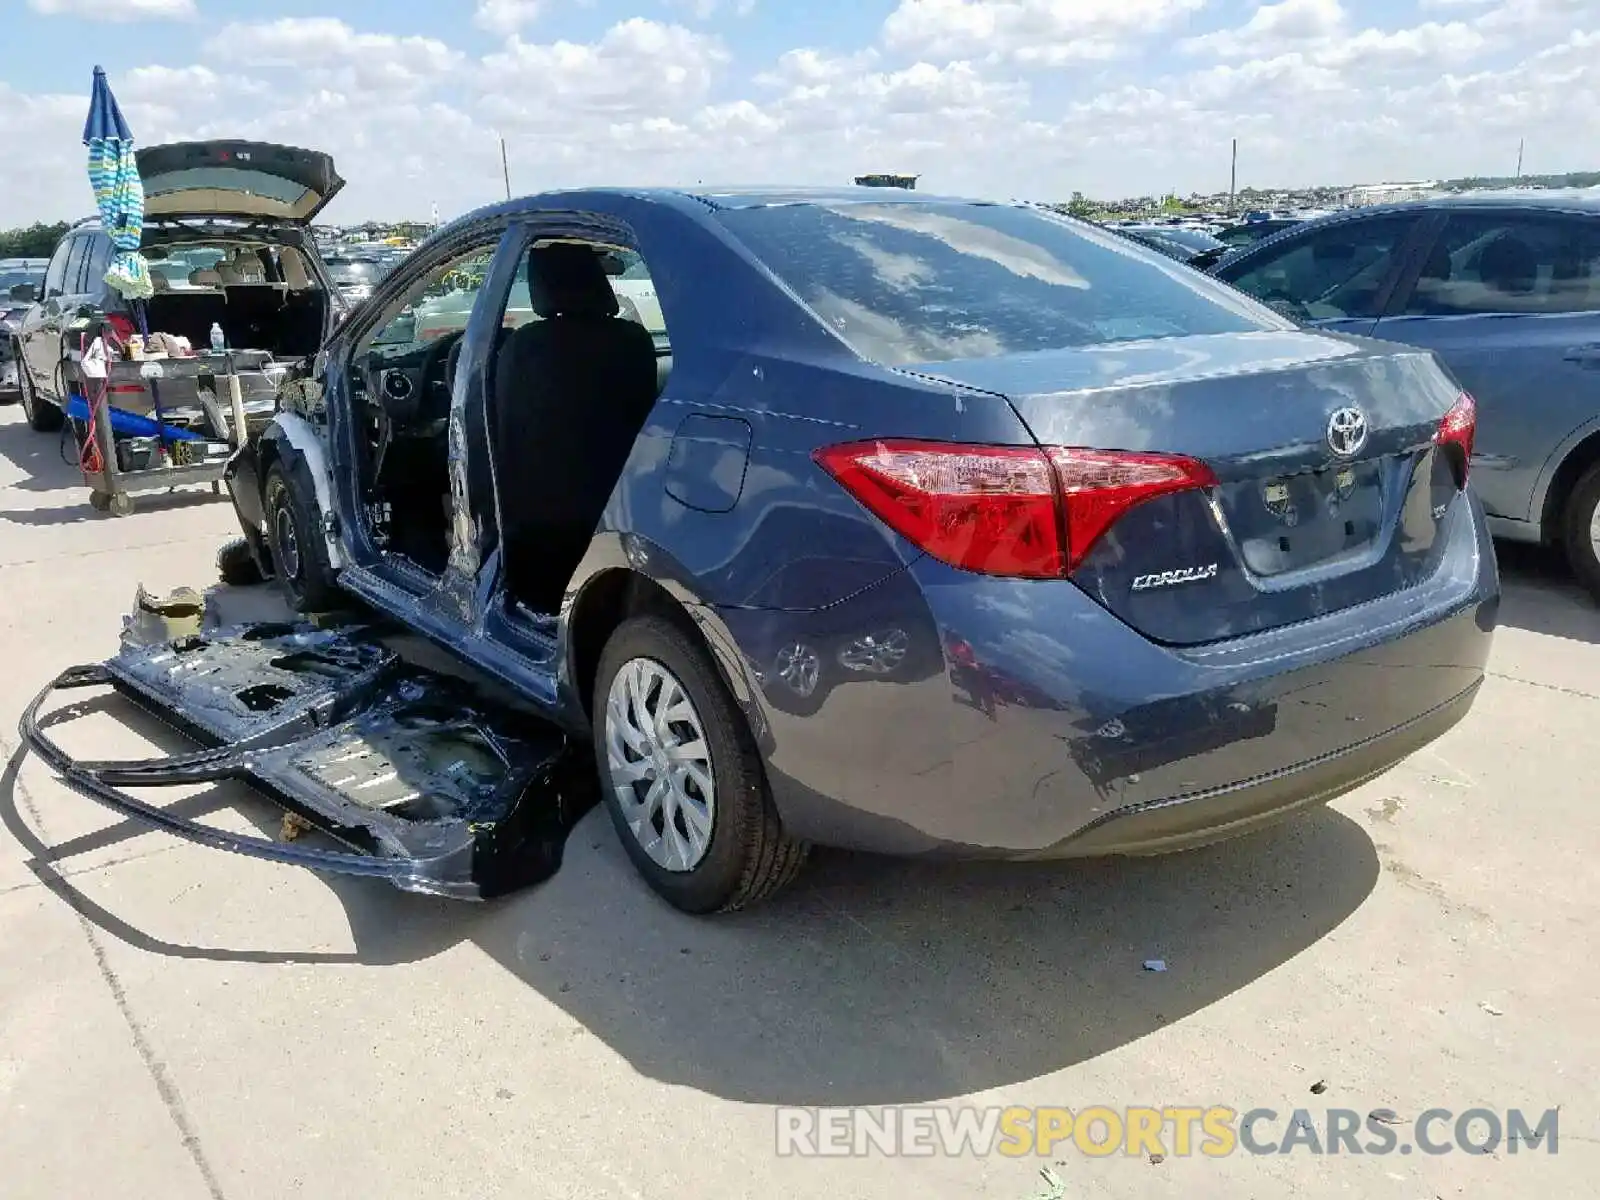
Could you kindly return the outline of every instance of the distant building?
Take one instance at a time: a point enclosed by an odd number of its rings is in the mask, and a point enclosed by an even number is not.
[[[919,176],[915,175],[881,173],[857,176],[854,181],[857,186],[872,187],[889,187],[914,190]]]
[[[1345,203],[1350,206],[1361,206],[1426,198],[1439,190],[1439,181],[1419,181],[1370,184],[1353,186],[1346,194]]]

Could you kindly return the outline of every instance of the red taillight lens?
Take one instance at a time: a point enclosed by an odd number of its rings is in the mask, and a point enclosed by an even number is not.
[[[993,575],[1033,578],[1063,577],[1077,567],[1102,534],[1128,509],[1155,496],[1214,485],[1216,479],[1203,463],[1175,456],[1062,448],[1001,447],[887,439],[825,448],[815,453],[817,462],[871,512],[931,556],[962,569]]]
[[[1063,561],[1054,479],[1048,458],[1039,449],[886,440],[825,448],[815,453],[816,461],[869,510],[897,532],[939,560],[973,571],[1004,576],[1049,577],[1062,575]]]
[[[1475,400],[1469,393],[1463,392],[1442,420],[1433,440],[1442,447],[1453,447],[1457,453],[1455,466],[1458,484],[1464,488],[1467,479],[1474,442],[1476,425],[1476,411]]]
[[[1068,570],[1075,568],[1098,539],[1130,508],[1161,495],[1215,486],[1217,481],[1211,469],[1202,462],[1179,456],[1156,454],[1109,452],[1071,448],[1052,448],[1049,453],[1063,495],[1067,541],[1070,552]]]

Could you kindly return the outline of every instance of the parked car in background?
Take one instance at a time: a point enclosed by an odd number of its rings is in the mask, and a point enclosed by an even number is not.
[[[1214,234],[1217,244],[1196,254],[1190,260],[1190,266],[1209,271],[1226,259],[1237,257],[1247,248],[1269,237],[1303,223],[1303,217],[1263,217],[1219,229]]]
[[[1156,250],[1180,262],[1191,263],[1203,247],[1213,240],[1203,232],[1165,226],[1148,226],[1129,224],[1114,224],[1107,227],[1117,234]]]
[[[1237,291],[1107,230],[1036,208],[862,189],[794,191],[563,191],[500,205],[445,227],[385,281],[284,393],[279,414],[230,465],[228,482],[251,555],[302,611],[322,611],[351,594],[493,677],[594,755],[605,803],[632,863],[666,900],[693,913],[744,906],[791,879],[812,841],[896,853],[1036,857],[1165,851],[1243,832],[1359,785],[1453,726],[1474,703],[1496,619],[1499,581],[1481,510],[1466,485],[1474,409],[1428,353],[1305,330]],[[519,825],[516,756],[492,740],[473,757],[474,789],[412,785],[403,810],[476,837]],[[377,758],[292,786],[336,808],[346,842],[394,814],[363,813],[363,779],[394,776]],[[421,890],[475,887],[432,860],[374,866]],[[615,279],[652,283],[663,328],[625,319]],[[252,690],[237,642],[204,651]],[[421,319],[441,294],[465,320]],[[295,686],[337,688],[330,671]]]
[[[362,302],[371,295],[373,288],[381,279],[384,273],[375,259],[330,255],[323,261],[328,273],[345,302],[352,305]]]
[[[114,406],[142,416],[154,413],[158,387],[165,421],[178,426],[199,427],[209,420],[199,394],[223,364],[207,356],[212,325],[220,325],[244,377],[245,406],[252,423],[263,423],[272,412],[277,382],[288,365],[315,353],[333,329],[340,306],[307,231],[307,222],[344,186],[329,157],[318,152],[259,143],[224,141],[145,147],[137,153],[146,199],[143,247],[156,293],[145,303],[148,330],[185,338],[200,356],[169,359],[155,384],[130,363],[114,382]],[[59,430],[71,396],[82,389],[76,361],[90,330],[112,316],[128,317],[126,305],[103,281],[115,251],[97,216],[75,224],[61,240],[49,260],[38,299],[23,315],[16,331],[21,402],[34,430]]]
[[[16,336],[20,329],[23,316],[41,293],[48,259],[10,258],[0,260],[0,403],[14,403],[20,393],[19,358]]]
[[[1578,578],[1600,600],[1600,195],[1592,191],[1459,195],[1349,211],[1304,224],[1217,265],[1215,275],[1309,326],[1385,339],[1432,350],[1477,401],[1480,422],[1473,452],[1473,479],[1497,537],[1562,546]]]

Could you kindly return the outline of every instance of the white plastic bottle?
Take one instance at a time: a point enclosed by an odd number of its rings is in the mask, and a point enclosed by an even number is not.
[[[225,352],[226,344],[225,334],[219,322],[214,322],[210,330],[209,336],[211,350],[215,353]]]

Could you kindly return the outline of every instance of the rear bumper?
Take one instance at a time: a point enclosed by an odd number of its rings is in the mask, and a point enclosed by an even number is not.
[[[1469,710],[1482,680],[1498,614],[1499,582],[1482,510],[1462,504],[1441,569],[1427,583],[1319,619],[1204,647],[1177,649],[1150,643],[1070,583],[997,580],[966,574],[928,560],[820,614],[723,610],[718,614],[752,666],[790,642],[828,645],[817,633],[900,626],[919,649],[898,676],[835,675],[825,696],[797,706],[771,671],[749,675],[751,717],[761,739],[776,802],[789,831],[813,841],[889,853],[1030,858],[1174,850],[1242,832],[1300,806],[1325,801],[1367,781],[1439,736]]]
[[[1257,830],[1299,809],[1331,800],[1382,774],[1397,762],[1440,737],[1468,714],[1480,686],[1475,684],[1461,694],[1397,728],[1328,755],[1228,787],[1134,805],[1101,818],[1038,857],[1076,857],[1159,853],[1185,849]]]

